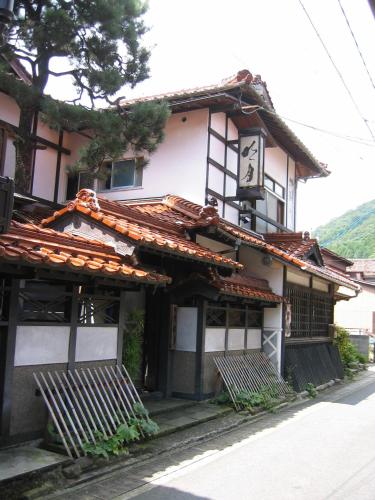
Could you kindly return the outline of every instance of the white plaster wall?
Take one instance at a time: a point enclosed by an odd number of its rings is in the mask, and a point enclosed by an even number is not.
[[[218,169],[214,166],[210,164],[209,166],[208,181],[208,188],[222,195],[223,195],[224,185],[224,173]]]
[[[226,178],[225,196],[235,196],[236,194],[237,185],[237,181],[231,177],[227,175]]]
[[[177,312],[176,344],[176,350],[183,351],[196,352],[197,324],[198,309],[195,307],[178,307]]]
[[[277,147],[265,148],[265,173],[281,184],[282,186],[286,187],[287,183],[287,155],[281,148]]]
[[[118,326],[112,326],[110,327],[77,327],[76,352],[76,361],[82,362],[85,361],[92,361],[112,359],[117,359],[117,346]]]
[[[270,286],[273,292],[279,295],[283,295],[283,265],[274,259],[270,266],[264,265],[262,261],[265,254],[243,244],[240,248],[239,257],[240,262],[245,265],[247,271],[257,277],[268,280]]]
[[[20,366],[61,363],[66,363],[68,359],[69,338],[70,334],[70,327],[66,326],[18,326],[16,334],[15,360],[13,365]]]
[[[342,327],[360,329],[365,329],[372,333],[373,329],[373,313],[375,313],[375,290],[371,292],[367,289],[363,288],[362,292],[356,297],[349,300],[343,300],[336,303],[334,310],[334,322]]]
[[[313,277],[312,283],[312,287],[317,290],[329,293],[329,283],[323,280]]]
[[[294,231],[295,229],[295,211],[296,195],[296,191],[295,166],[295,161],[289,156],[288,179],[287,196],[286,219],[286,226],[290,229]]]
[[[5,94],[0,92],[0,118],[10,124],[18,126],[19,122],[19,110],[18,106],[14,100],[10,97]]]
[[[225,216],[224,218],[228,221],[234,224],[238,225],[238,224],[239,218],[238,220],[239,215],[239,211],[231,206],[227,204],[225,206]]]
[[[223,250],[228,250],[232,249],[234,251],[226,253],[225,252],[225,257],[235,259],[236,257],[236,253],[233,247],[231,246],[203,236],[199,235],[197,235],[196,241],[198,244],[215,252],[219,252]]]
[[[228,140],[238,140],[238,130],[236,126],[230,118],[228,120],[228,128],[227,135]]]
[[[297,284],[302,286],[309,287],[310,283],[310,275],[294,270],[288,268],[287,271],[287,281],[291,283]]]
[[[283,265],[275,260],[272,261],[271,265],[267,266],[262,262],[264,254],[252,248],[242,245],[240,248],[240,256],[239,261],[243,264],[250,273],[256,276],[267,280],[273,292],[279,295],[283,296]],[[266,329],[279,331],[276,338],[277,350],[277,361],[276,365],[280,370],[281,362],[281,350],[282,328],[282,305],[277,305],[276,307],[270,308],[264,308],[264,328]]]
[[[5,159],[4,164],[4,176],[8,176],[9,177],[14,178],[15,172],[16,153],[15,148],[13,143],[15,139],[8,137],[6,145]]]
[[[252,328],[247,330],[247,343],[246,348],[249,349],[260,349],[261,347],[261,329],[255,329]]]
[[[208,125],[208,110],[204,109],[182,113],[177,113],[172,115],[167,122],[164,141],[150,157],[149,165],[144,169],[142,187],[136,189],[116,190],[103,192],[106,197],[113,200],[161,196],[170,193],[178,195],[198,204],[205,204],[206,159],[207,155]]]
[[[237,176],[238,172],[238,153],[231,149],[232,148],[227,148],[227,169],[229,170]]]
[[[53,200],[55,181],[57,154],[55,150],[48,148],[45,150],[37,150],[36,155],[34,173],[33,187],[32,191],[34,195],[49,200]]]
[[[211,158],[220,164],[220,165],[224,167],[225,161],[225,144],[221,141],[211,134],[210,137],[209,153],[209,157]]]
[[[228,350],[241,350],[245,348],[245,330],[242,328],[231,328],[229,329],[228,330]]]
[[[79,159],[80,155],[80,151],[89,140],[85,137],[76,133],[64,133],[64,137],[63,146],[71,151],[70,155],[63,154],[61,158],[60,179],[58,198],[58,202],[62,202],[66,201],[66,193],[68,177],[67,174],[67,167],[73,165]]]
[[[225,351],[225,332],[226,332],[225,328],[213,328],[209,327],[205,329],[205,352]]]
[[[219,113],[212,113],[211,116],[211,128],[221,135],[221,136],[225,137],[226,121],[226,117],[225,113],[221,112],[217,112]]]

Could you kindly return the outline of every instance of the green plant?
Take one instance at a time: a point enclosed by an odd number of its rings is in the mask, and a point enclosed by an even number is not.
[[[345,374],[348,374],[348,369],[351,363],[362,363],[366,364],[367,360],[365,356],[361,354],[350,340],[350,336],[348,331],[342,327],[335,325],[336,334],[335,343],[338,347],[340,355],[342,361],[344,366],[344,370]]]
[[[123,362],[132,378],[135,379],[139,376],[142,360],[142,340],[144,328],[144,311],[135,309],[129,313],[126,325],[123,348]]]
[[[254,412],[255,409],[260,408],[269,411],[277,404],[278,400],[278,394],[277,387],[274,385],[261,387],[258,392],[252,391],[240,390],[236,395],[235,403],[247,411]]]
[[[136,426],[131,424],[129,425],[121,424],[117,429],[115,434],[111,436],[106,436],[102,433],[98,431],[95,434],[96,443],[84,443],[83,447],[85,452],[94,456],[102,456],[107,459],[108,459],[110,455],[128,454],[128,447],[125,445],[135,440],[139,439],[140,435]]]
[[[314,384],[310,382],[306,384],[305,390],[307,391],[310,398],[314,398],[317,396],[318,392]]]
[[[212,400],[212,403],[220,405],[232,405],[232,401],[230,396],[228,392],[226,391],[224,391],[221,393],[216,397]]]

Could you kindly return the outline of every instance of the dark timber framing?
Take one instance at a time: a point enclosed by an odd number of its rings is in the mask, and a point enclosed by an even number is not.
[[[10,428],[11,411],[12,403],[12,390],[16,337],[18,314],[19,303],[20,279],[12,279],[11,283],[7,334],[6,335],[6,354],[4,375],[3,384],[3,399],[1,409],[2,413],[1,418],[1,430],[0,437],[4,437],[9,436]]]

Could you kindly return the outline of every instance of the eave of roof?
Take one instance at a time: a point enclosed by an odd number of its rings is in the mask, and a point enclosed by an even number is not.
[[[75,211],[100,223],[119,233],[133,242],[138,246],[156,249],[160,251],[195,260],[233,269],[242,269],[243,265],[229,258],[224,257],[193,242],[186,239],[180,228],[177,225],[171,226],[173,230],[162,230],[157,227],[157,219],[152,219],[153,224],[150,224],[150,216],[144,217],[144,223],[141,224],[142,217],[133,210],[134,214],[129,211],[128,207],[123,207],[115,202],[109,202],[106,199],[104,204],[106,208],[102,210],[94,210],[86,205],[78,199],[69,205],[56,212],[50,217],[42,221],[43,226],[47,226],[70,212]],[[108,210],[108,207],[113,207],[113,211]],[[101,199],[100,202],[105,201]]]
[[[245,299],[269,302],[274,303],[280,303],[284,302],[284,298],[272,292],[266,280],[260,279],[247,275],[240,275],[236,274],[225,278],[220,276],[216,273],[211,272],[211,277],[210,284],[219,290],[221,294],[231,296],[239,297]]]
[[[263,236],[246,230],[232,224],[221,218],[218,218],[213,225],[219,234],[228,235],[234,239],[238,239],[249,246],[260,249],[270,254],[284,262],[293,265],[303,271],[309,272],[315,275],[338,284],[350,287],[356,290],[358,289],[357,285],[348,277],[326,267],[320,267],[282,249],[273,244],[268,243]],[[121,206],[130,206],[135,210],[145,211],[156,219],[162,217],[171,223],[179,221],[181,227],[183,228],[186,220],[186,227],[198,229],[205,226],[202,216],[202,211],[203,207],[199,205],[174,195],[166,195],[163,199],[138,201],[133,200],[130,202],[125,201],[121,202]],[[161,210],[160,205],[166,207],[170,210]],[[317,244],[316,240],[312,240],[311,244]]]
[[[303,178],[328,176],[330,172],[320,163],[303,143],[274,110],[272,106],[268,104],[252,85],[252,81],[258,83],[252,76],[249,71],[246,70],[238,73],[238,77],[225,80],[218,84],[187,89],[156,95],[125,100],[120,101],[120,105],[126,109],[138,103],[167,100],[172,108],[178,107],[178,111],[191,107],[194,102],[203,101],[199,107],[206,107],[210,104],[209,100],[221,98],[220,105],[233,103],[234,98],[239,104],[238,111],[241,113],[241,101],[245,99],[244,104],[255,104],[260,107],[257,111],[271,134],[276,140],[295,156],[295,159],[311,168],[315,171],[315,175],[311,174],[299,175]],[[240,102],[239,95],[242,97]]]
[[[9,232],[4,234],[0,235],[0,260],[10,263],[15,263],[33,267],[37,266],[75,272],[120,280],[132,281],[156,285],[164,285],[172,282],[170,277],[132,266],[116,253],[112,247],[101,242],[91,240],[65,233],[61,233],[50,229],[41,228],[31,224],[23,224],[12,221]]]

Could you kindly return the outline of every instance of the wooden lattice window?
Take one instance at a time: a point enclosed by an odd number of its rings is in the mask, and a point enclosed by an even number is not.
[[[333,312],[333,299],[327,294],[306,288],[290,285],[288,285],[286,290],[287,296],[291,304],[291,337],[302,337],[325,336],[329,336],[328,325],[332,322]]]
[[[87,295],[80,297],[79,302],[78,323],[84,325],[116,324],[118,324],[119,312],[119,299],[115,297],[110,297],[90,295]]]
[[[225,327],[226,325],[226,310],[223,308],[219,308],[209,307],[208,309],[207,307],[206,322],[206,326],[211,327]]]
[[[58,323],[69,323],[71,310],[71,293],[68,292],[66,284],[58,284],[49,282],[33,280],[25,280],[19,294],[20,308],[20,322],[26,322],[49,323],[53,322]]]

